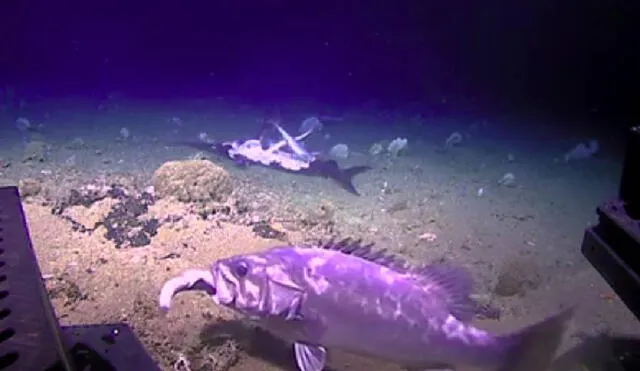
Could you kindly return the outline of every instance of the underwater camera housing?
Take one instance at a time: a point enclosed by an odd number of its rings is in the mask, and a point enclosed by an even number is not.
[[[39,371],[64,371],[81,370],[86,371],[151,370],[160,370],[144,348],[137,339],[129,326],[123,323],[109,324],[60,326],[48,296],[30,239],[17,187],[1,187],[0,192],[0,370]]]
[[[618,197],[603,203],[596,209],[599,219],[597,224],[586,229],[582,244],[582,253],[608,283],[635,316],[640,320],[640,254],[640,204],[640,126],[630,128],[625,155]],[[640,370],[640,337],[611,337],[605,336],[600,340],[595,338],[592,344],[598,344],[594,347],[585,342],[582,352],[593,356],[606,349],[609,361],[596,360],[601,370],[612,371]],[[589,350],[590,345],[593,349]]]
[[[582,253],[597,270],[636,317],[640,320],[640,125],[630,129],[625,155],[618,197],[603,203],[596,209],[599,219],[597,224],[586,229],[582,244]]]

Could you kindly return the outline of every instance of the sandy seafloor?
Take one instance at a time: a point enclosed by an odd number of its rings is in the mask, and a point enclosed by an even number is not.
[[[269,222],[293,243],[337,236],[361,238],[418,262],[451,261],[471,269],[476,280],[476,299],[501,312],[499,318],[478,318],[479,326],[505,332],[544,318],[571,304],[578,309],[560,352],[564,353],[597,334],[638,334],[640,325],[579,251],[585,227],[596,220],[595,206],[617,193],[621,158],[602,137],[603,150],[592,159],[566,164],[557,161],[567,149],[588,138],[574,133],[535,130],[534,119],[515,126],[511,117],[463,118],[431,117],[422,119],[410,112],[383,112],[371,107],[341,113],[342,123],[324,127],[328,138],[318,135],[311,140],[312,149],[326,150],[340,141],[349,145],[352,154],[341,166],[370,164],[374,169],[354,179],[361,196],[350,195],[330,180],[285,174],[257,167],[241,169],[215,156],[210,159],[232,174],[235,200],[248,205],[242,218],[229,216],[220,220],[205,220],[194,214],[192,205],[166,200],[157,201],[154,212],[159,215],[180,215],[179,221],[164,224],[148,246],[118,249],[99,232],[89,233],[74,231],[70,222],[52,213],[52,206],[72,190],[86,184],[119,182],[140,190],[149,186],[153,172],[166,161],[190,158],[198,151],[164,145],[174,139],[197,139],[198,133],[205,132],[213,139],[226,139],[254,134],[262,109],[220,100],[180,102],[121,102],[107,110],[97,110],[95,102],[73,99],[34,103],[19,112],[9,111],[0,114],[0,185],[11,185],[29,178],[41,186],[37,194],[25,198],[24,205],[36,253],[61,324],[128,322],[163,370],[279,370],[294,369],[287,349],[263,334],[245,330],[227,321],[232,316],[201,294],[182,294],[167,317],[159,314],[156,298],[164,280],[187,268],[204,268],[209,261],[232,254],[257,250],[283,242],[257,236],[250,223],[257,220]],[[50,147],[44,162],[23,161],[25,145],[13,122],[19,116],[44,125],[39,138]],[[336,370],[394,370],[398,367],[334,352],[330,366]],[[371,143],[398,137],[409,138],[409,149],[398,158],[369,155]],[[310,111],[290,109],[284,116],[285,125],[293,131]],[[465,133],[465,141],[458,147],[443,151],[443,142],[452,131]],[[557,366],[559,370],[594,370],[601,369],[583,360]],[[496,287],[501,276],[515,284],[514,295],[504,296]],[[507,172],[515,174],[515,187],[501,187],[497,181]],[[103,212],[92,206],[78,212],[88,219]],[[119,132],[125,126],[131,133],[129,139],[121,140]]]

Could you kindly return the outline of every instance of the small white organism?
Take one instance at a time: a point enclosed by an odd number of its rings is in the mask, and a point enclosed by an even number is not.
[[[565,163],[566,163],[572,160],[578,160],[587,159],[591,157],[598,152],[600,148],[597,140],[593,139],[586,143],[580,143],[573,148],[569,151],[565,153],[563,158]]]
[[[514,174],[512,173],[507,173],[502,176],[500,180],[498,180],[498,184],[501,186],[510,187],[515,187],[516,183],[516,179]]]
[[[393,157],[397,157],[399,153],[407,149],[408,141],[406,138],[397,138],[392,141],[391,141],[387,147],[387,152]]]
[[[176,116],[172,116],[174,117],[170,117],[168,120],[169,123],[179,126],[182,126],[183,124],[183,120]]]
[[[33,126],[30,121],[26,118],[22,117],[19,117],[15,122],[16,127],[19,130],[24,132],[33,128]]]
[[[349,154],[349,149],[347,145],[342,143],[338,144],[337,144],[330,149],[329,153],[331,157],[335,158],[344,159],[348,158]]]
[[[200,132],[198,136],[199,140],[206,143],[210,143],[210,144],[215,142],[215,140],[209,136],[206,132]]]
[[[372,145],[369,150],[370,155],[375,156],[380,155],[384,150],[383,142],[377,142],[373,144]]]
[[[323,127],[322,123],[317,117],[313,116],[305,119],[301,124],[299,128],[299,133],[304,133],[308,131],[322,131]]]
[[[128,128],[124,127],[122,127],[119,132],[120,136],[120,139],[125,140],[129,139],[130,135],[130,132]]]
[[[448,148],[458,145],[463,141],[463,137],[461,133],[457,132],[453,132],[446,140],[445,143],[445,147]]]

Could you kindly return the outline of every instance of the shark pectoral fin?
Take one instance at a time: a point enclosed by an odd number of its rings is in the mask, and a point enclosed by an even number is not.
[[[297,141],[300,141],[304,139],[308,136],[315,130],[312,129],[310,129],[305,132],[293,138]]]
[[[296,342],[294,345],[294,349],[297,365],[300,371],[322,371],[326,365],[327,352],[325,348],[318,346],[309,345]]]
[[[265,152],[269,152],[274,153],[272,152],[278,151],[283,148],[287,145],[287,142],[285,140],[281,140],[277,142],[270,145],[269,147],[265,149]]]

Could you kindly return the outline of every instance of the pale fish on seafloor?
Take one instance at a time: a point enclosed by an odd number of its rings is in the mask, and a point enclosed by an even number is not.
[[[293,343],[297,366],[302,371],[321,371],[327,363],[327,349],[336,349],[393,362],[412,369],[455,369],[463,365],[474,366],[481,370],[502,371],[543,371],[549,367],[572,315],[571,309],[509,334],[497,335],[473,326],[470,322],[476,308],[471,300],[472,281],[466,269],[440,264],[412,267],[403,260],[357,241],[348,239],[314,246],[281,246],[252,254],[238,255],[216,261],[206,270],[191,270],[166,282],[160,293],[160,306],[165,310],[170,309],[172,298],[180,291],[203,290],[209,294],[216,304],[230,308],[252,320],[271,333]]]

